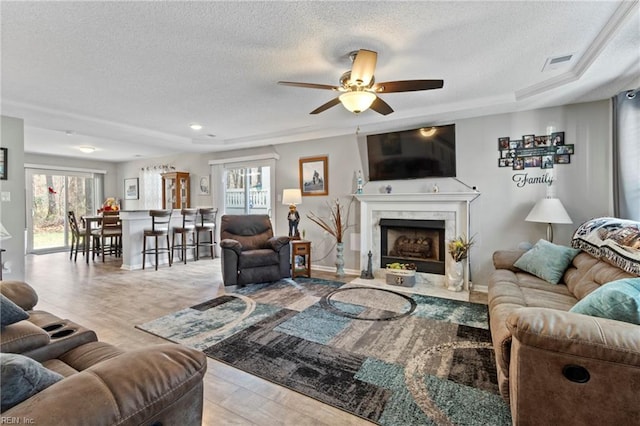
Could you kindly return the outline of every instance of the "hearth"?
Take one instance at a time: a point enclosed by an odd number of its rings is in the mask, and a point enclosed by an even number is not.
[[[380,230],[380,238],[381,246],[380,267],[385,268],[387,264],[398,262],[415,264],[417,272],[445,275],[445,220],[392,219],[384,218],[379,220]]]

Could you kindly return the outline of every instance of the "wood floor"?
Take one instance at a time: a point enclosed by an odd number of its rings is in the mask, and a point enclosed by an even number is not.
[[[120,269],[121,261],[108,257],[105,263],[98,261],[87,264],[79,258],[77,264],[68,259],[68,252],[42,255],[27,255],[26,260],[26,281],[36,289],[40,299],[36,309],[48,311],[60,317],[69,319],[96,331],[100,340],[126,349],[148,346],[166,341],[135,328],[134,326],[210,299],[224,292],[221,275],[220,259],[203,259],[185,264],[176,261],[172,267],[162,266],[156,272],[152,267],[142,271],[125,271]],[[369,425],[374,424],[355,416],[208,358],[208,369],[204,382],[204,404],[203,425]],[[486,303],[486,295],[476,293],[471,296],[472,301]],[[313,271],[315,277],[335,279],[332,273]],[[345,282],[355,277],[345,277]]]

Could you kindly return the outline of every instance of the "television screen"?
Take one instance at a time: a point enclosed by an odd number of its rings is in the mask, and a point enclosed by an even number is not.
[[[456,177],[455,124],[450,125],[426,127],[412,130],[401,131],[367,136],[367,142],[369,177],[369,181],[410,179],[433,177]]]

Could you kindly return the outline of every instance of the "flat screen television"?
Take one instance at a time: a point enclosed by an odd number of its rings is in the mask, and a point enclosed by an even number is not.
[[[434,177],[456,177],[455,124],[440,126],[434,126],[367,136],[368,167],[369,181],[412,179]]]

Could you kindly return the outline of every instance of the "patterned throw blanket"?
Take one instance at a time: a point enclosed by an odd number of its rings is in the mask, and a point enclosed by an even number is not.
[[[572,246],[610,263],[632,274],[640,275],[640,222],[607,217],[602,217],[589,220],[581,225],[574,234],[572,241]]]

